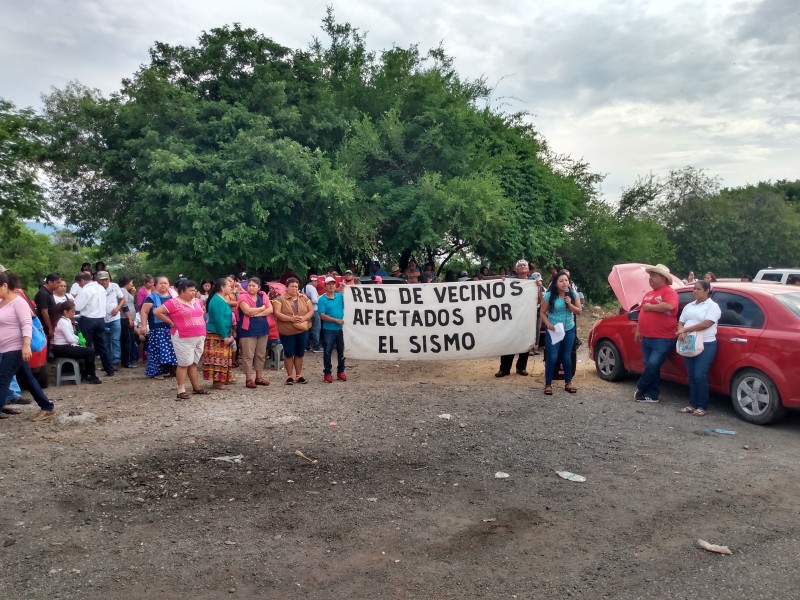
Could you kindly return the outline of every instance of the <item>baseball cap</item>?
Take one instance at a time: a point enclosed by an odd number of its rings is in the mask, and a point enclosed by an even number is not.
[[[316,281],[318,280],[318,276],[314,274],[311,274],[309,278],[310,281]]]
[[[325,278],[325,283],[336,283],[336,279],[334,277],[330,277],[330,276]]]
[[[518,267],[528,267],[528,263],[526,260],[522,259],[521,259],[516,262],[515,268]]]
[[[353,271],[349,269],[344,272],[344,275],[349,275],[347,274],[353,275]]]
[[[373,277],[373,282],[377,284],[382,284],[383,281],[382,276],[376,275],[374,276]]]
[[[110,277],[108,271],[98,271],[96,275],[96,278],[98,281],[103,279],[110,280]]]

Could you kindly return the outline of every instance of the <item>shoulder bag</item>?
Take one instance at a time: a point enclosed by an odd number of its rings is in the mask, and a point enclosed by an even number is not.
[[[43,326],[38,317],[39,316],[32,316],[32,321],[31,350],[33,353],[41,351],[46,346],[46,337],[44,333]]]

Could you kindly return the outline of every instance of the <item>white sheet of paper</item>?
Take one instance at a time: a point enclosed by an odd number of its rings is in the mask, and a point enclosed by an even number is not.
[[[565,331],[563,323],[558,323],[554,325],[554,330],[547,330],[550,337],[550,340],[553,345],[557,344],[564,339],[565,335]]]

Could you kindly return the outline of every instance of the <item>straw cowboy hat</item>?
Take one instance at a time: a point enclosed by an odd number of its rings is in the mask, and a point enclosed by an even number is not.
[[[668,284],[671,284],[673,280],[670,270],[665,265],[661,264],[657,264],[656,266],[646,268],[645,271],[649,273],[654,273],[663,276],[666,280]]]

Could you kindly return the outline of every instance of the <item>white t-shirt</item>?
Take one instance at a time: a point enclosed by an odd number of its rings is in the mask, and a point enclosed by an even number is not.
[[[721,310],[717,303],[709,298],[701,303],[693,302],[685,306],[680,316],[679,321],[684,324],[684,327],[690,327],[701,323],[704,321],[709,320],[714,323],[708,328],[702,331],[704,344],[716,341],[717,324],[721,316]]]
[[[109,282],[109,286],[105,288],[106,298],[106,309],[105,322],[111,322],[119,320],[121,317],[121,310],[115,315],[111,314],[114,308],[116,308],[120,299],[124,297],[120,288],[115,282]]]
[[[309,283],[304,287],[304,293],[311,301],[315,311],[317,310],[318,303],[319,299],[319,294],[316,288],[313,284]]]

